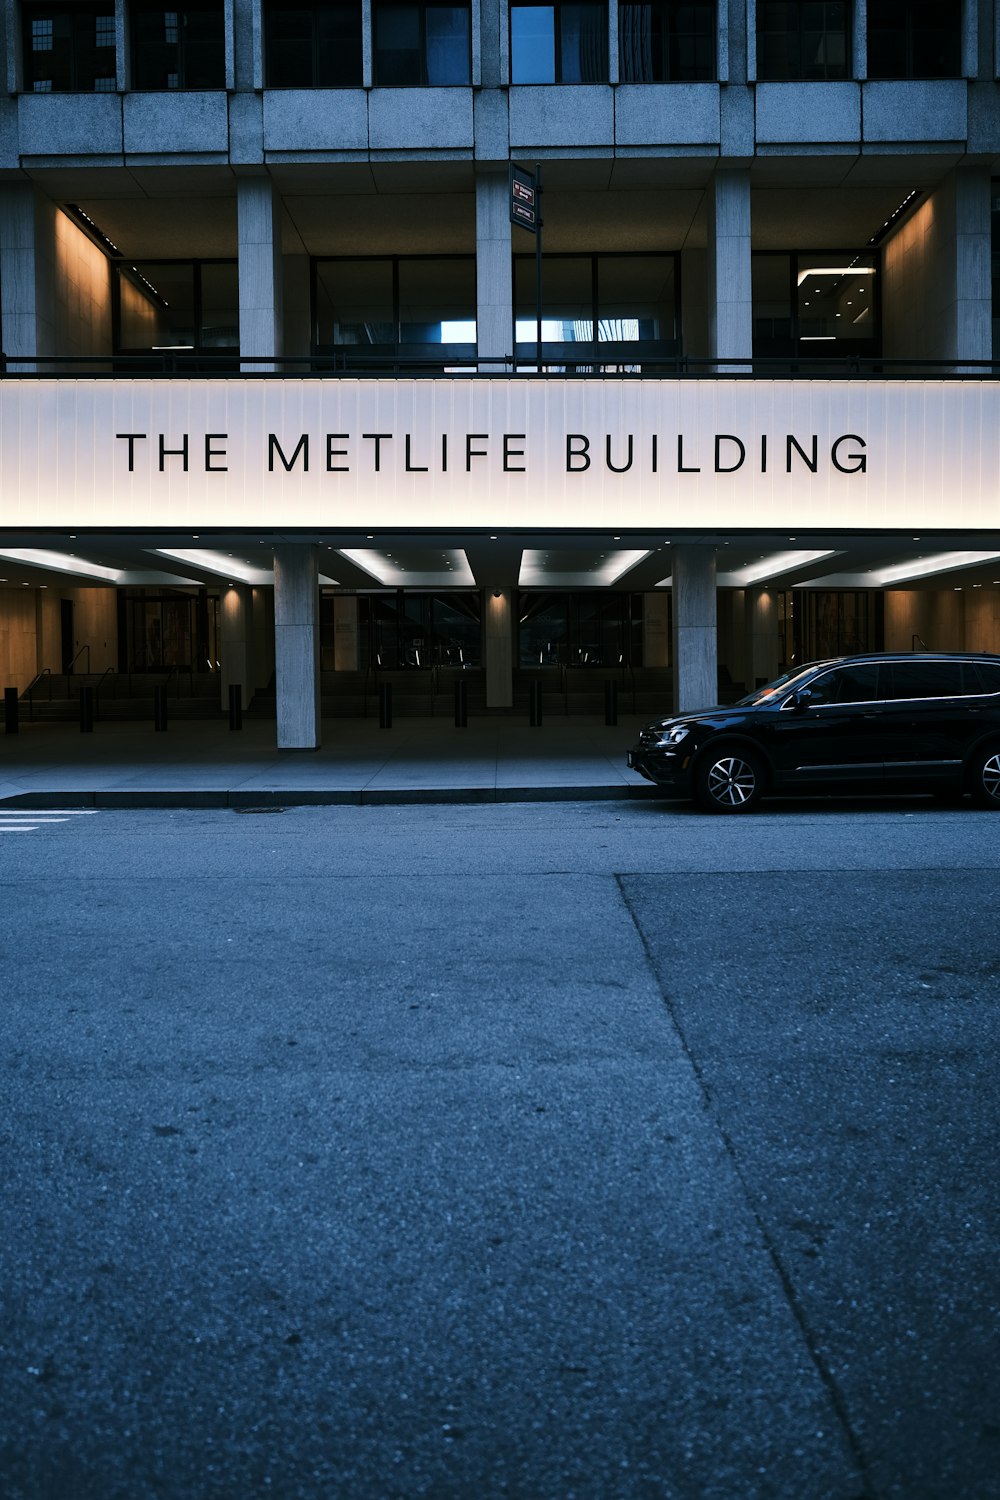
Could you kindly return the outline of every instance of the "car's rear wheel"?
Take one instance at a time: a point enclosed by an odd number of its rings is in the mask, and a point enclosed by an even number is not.
[[[974,800],[979,806],[1000,811],[1000,746],[990,746],[978,752],[969,766],[969,787]]]
[[[706,753],[695,766],[692,790],[695,802],[703,810],[721,814],[732,814],[749,812],[759,803],[764,787],[764,771],[762,763],[753,753],[740,747],[726,746]]]

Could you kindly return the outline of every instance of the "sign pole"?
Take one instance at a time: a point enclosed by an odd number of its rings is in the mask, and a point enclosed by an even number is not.
[[[541,374],[542,366],[542,226],[541,201],[541,164],[535,163],[535,180],[537,211],[537,224],[535,236],[536,282],[536,357],[537,373]]]

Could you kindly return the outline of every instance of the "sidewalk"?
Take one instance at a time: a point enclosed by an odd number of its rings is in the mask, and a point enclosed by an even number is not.
[[[655,796],[657,790],[625,766],[626,751],[649,716],[627,716],[610,728],[599,718],[553,718],[537,728],[511,719],[472,719],[466,729],[456,729],[449,718],[406,719],[383,731],[374,720],[324,720],[322,749],[312,752],[276,750],[274,721],[245,721],[242,731],[229,731],[227,723],[180,721],[157,733],[149,723],[99,724],[87,735],[71,724],[22,724],[17,736],[0,735],[0,802],[18,806],[127,807],[246,807],[250,806],[601,799]]]

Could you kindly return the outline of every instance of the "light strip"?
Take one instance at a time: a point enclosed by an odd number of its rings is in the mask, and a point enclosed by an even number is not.
[[[273,575],[270,570],[256,568],[220,553],[204,549],[181,550],[160,548],[151,550],[154,554],[186,563],[202,571],[232,580],[236,579],[252,585],[269,585],[273,583]]]
[[[798,287],[811,276],[826,276],[875,275],[876,268],[872,266],[848,266],[846,267],[817,267],[801,270],[798,275],[797,283]]]
[[[880,586],[974,566],[1000,558],[1000,552],[974,552],[968,551],[937,554],[879,570],[873,575]]]
[[[742,568],[719,574],[717,581],[723,587],[745,587],[764,580],[769,580],[818,561],[838,555],[834,550],[817,551],[789,551],[772,554]]]
[[[442,556],[442,566],[431,570],[405,566],[398,558],[374,549],[339,549],[339,553],[382,585],[419,587],[448,586],[475,587],[475,578],[464,551],[450,550]]]
[[[50,569],[71,574],[102,578],[114,583],[120,578],[122,570],[110,568],[100,564],[89,563],[85,560],[72,555],[40,549],[0,550],[0,557],[37,567]]]
[[[628,550],[614,551],[603,556],[596,567],[563,571],[549,569],[546,564],[549,553],[528,549],[523,552],[518,583],[520,587],[601,585],[610,586],[651,554],[649,550]]]

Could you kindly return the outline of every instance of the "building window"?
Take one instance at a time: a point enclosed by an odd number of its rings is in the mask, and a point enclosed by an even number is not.
[[[180,90],[221,89],[225,87],[225,36],[222,0],[206,0],[182,10],[165,10],[149,0],[133,0],[130,9],[132,44],[132,85],[137,90]]]
[[[384,257],[320,259],[314,262],[314,353],[335,353],[357,368],[386,359],[398,362],[399,357],[435,363],[473,361],[476,354],[476,292],[475,261],[473,256],[438,257]]]
[[[116,264],[115,347],[117,353],[149,353],[177,355],[182,357],[210,350],[239,350],[239,302],[237,261],[199,261],[127,262]]]
[[[34,92],[89,92],[114,91],[116,87],[115,17],[113,4],[52,7],[39,4],[25,4],[22,14],[24,88]]]
[[[394,3],[390,0],[376,0],[373,9],[374,82],[378,85],[429,86],[468,85],[471,81],[471,11],[468,5],[447,5]]]
[[[849,8],[847,0],[757,0],[757,77],[759,81],[839,80],[849,78],[850,43],[849,34]]]
[[[716,34],[715,0],[695,0],[691,3],[680,3],[676,0],[658,0],[654,3],[640,3],[636,0],[619,0],[619,68],[621,82],[707,81],[715,78]]]
[[[931,79],[959,77],[961,60],[961,4],[954,0],[946,4],[939,0],[868,0],[867,13],[868,54],[867,72],[870,79]]]
[[[297,3],[293,0],[267,0],[264,11],[266,83],[270,88],[359,87],[362,82],[362,33],[360,4],[353,0],[349,3]]]
[[[608,82],[608,26],[607,7],[604,3],[520,4],[513,0],[510,10],[511,42],[511,82],[515,84],[567,84]]]
[[[671,356],[680,352],[677,256],[670,254],[651,255],[609,254],[544,256],[542,322],[543,361],[550,367],[556,365],[587,368]],[[535,256],[517,255],[514,264],[516,358],[522,363],[529,363],[535,358],[537,331]]]
[[[755,357],[784,359],[790,357],[814,359],[850,355],[876,359],[881,353],[879,286],[880,260],[878,252],[869,249],[827,252],[757,253],[752,257],[753,349]]]

